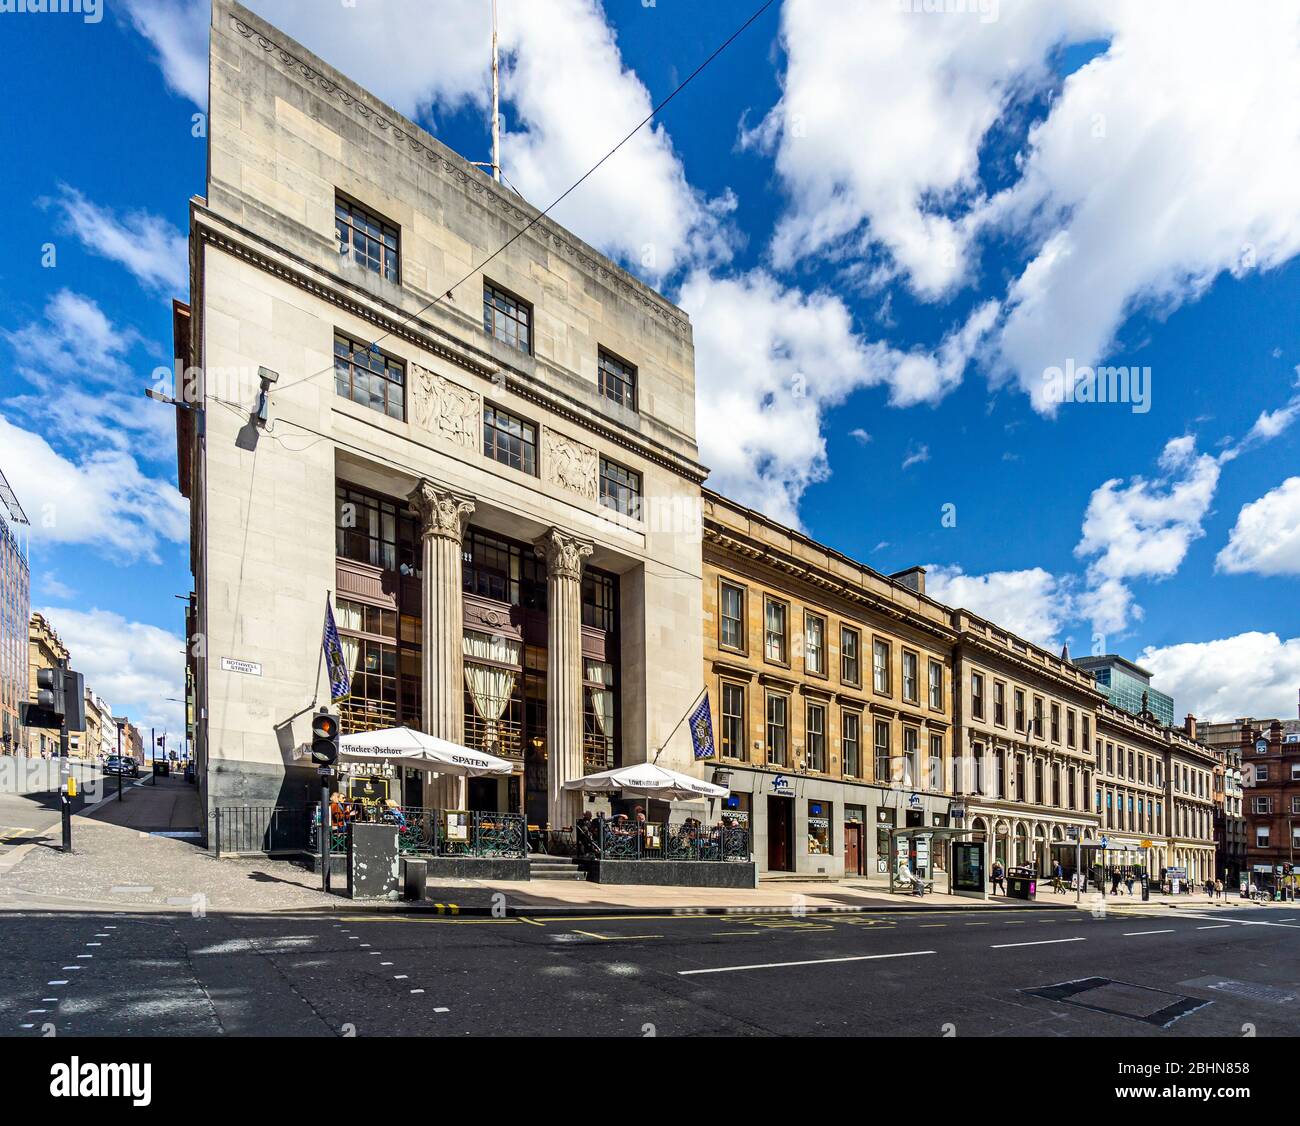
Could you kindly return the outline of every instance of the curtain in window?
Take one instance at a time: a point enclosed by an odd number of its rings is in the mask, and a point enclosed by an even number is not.
[[[584,679],[587,683],[591,698],[592,710],[601,735],[608,739],[612,734],[614,724],[613,715],[613,695],[610,689],[612,682],[612,667],[606,663],[587,659],[584,663]],[[604,687],[594,687],[595,683]]]
[[[466,630],[463,637],[464,670],[466,683],[477,714],[485,722],[484,749],[489,750],[498,743],[497,724],[507,707],[513,691],[517,675],[514,670],[476,663],[476,661],[495,661],[518,666],[521,644],[513,639]]]

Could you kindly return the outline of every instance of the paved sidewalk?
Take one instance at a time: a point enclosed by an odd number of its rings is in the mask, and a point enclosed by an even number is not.
[[[57,850],[57,839],[32,846],[14,865],[0,872],[0,910],[92,910],[248,913],[402,911],[466,914],[550,914],[723,913],[976,911],[1097,909],[1095,892],[1076,907],[1073,897],[1045,893],[1032,903],[1000,896],[987,902],[937,893],[916,899],[861,880],[821,881],[764,880],[757,889],[717,889],[593,884],[582,881],[511,881],[440,880],[422,904],[357,901],[320,891],[319,877],[302,864],[259,856],[215,859],[188,836],[164,836],[139,826],[167,825],[163,832],[178,832],[197,809],[190,787],[164,779],[132,788],[122,803],[107,801],[74,818],[72,855]],[[1230,899],[1211,905],[1204,895],[1154,898],[1105,897],[1107,912],[1188,908],[1225,910],[1248,902]],[[1275,905],[1295,911],[1295,903]]]

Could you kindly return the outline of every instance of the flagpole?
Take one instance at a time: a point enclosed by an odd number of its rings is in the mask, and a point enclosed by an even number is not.
[[[656,751],[652,764],[657,764],[658,757],[676,732],[697,707],[701,699],[707,692],[707,683],[697,695],[674,727]]]
[[[324,645],[323,642],[318,651],[318,665],[317,674],[313,686],[313,698],[311,706],[313,709],[317,706],[319,691],[319,682],[324,659]],[[331,608],[332,596],[332,591],[327,590],[326,595],[326,611],[328,616]]]

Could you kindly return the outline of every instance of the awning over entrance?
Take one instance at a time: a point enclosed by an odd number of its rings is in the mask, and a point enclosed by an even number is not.
[[[729,788],[708,782],[650,763],[642,763],[617,768],[565,782],[564,789],[600,793],[621,792],[626,795],[672,801],[705,798],[726,798],[730,793]]]
[[[514,768],[510,762],[479,750],[473,750],[432,735],[402,727],[342,736],[340,740],[340,759],[352,762],[379,762],[429,770],[439,774],[474,777],[512,774]]]

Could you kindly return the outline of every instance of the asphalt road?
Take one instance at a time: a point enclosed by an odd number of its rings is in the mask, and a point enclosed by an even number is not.
[[[451,919],[404,915],[190,916],[133,914],[15,913],[4,915],[5,957],[0,960],[0,1033],[8,1035],[151,1035],[444,1036],[565,1034],[583,1036],[829,1035],[1182,1037],[1300,1035],[1300,910],[1235,908],[1093,916],[1086,912],[951,912],[896,915]]]

